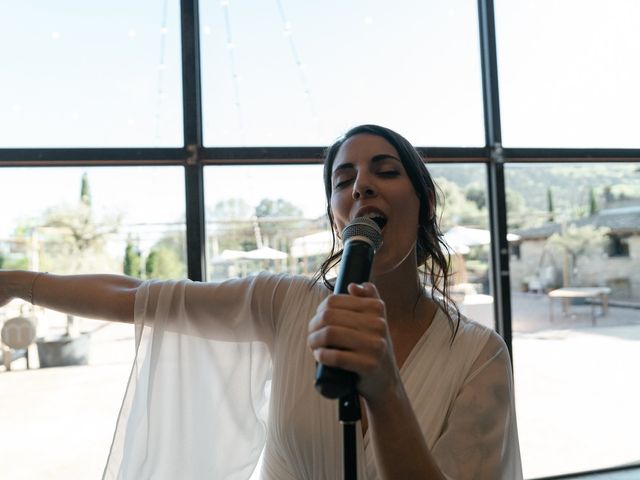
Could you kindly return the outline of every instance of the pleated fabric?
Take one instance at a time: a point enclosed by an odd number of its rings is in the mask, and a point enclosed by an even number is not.
[[[252,277],[209,283],[182,281],[146,281],[137,292],[135,305],[136,355],[105,469],[103,479],[250,479],[262,454],[260,478],[267,480],[334,480],[342,477],[342,428],[338,421],[337,401],[323,398],[314,388],[315,361],[307,345],[307,326],[318,305],[331,291],[305,277],[262,273]],[[402,366],[401,376],[429,447],[448,479],[486,478],[512,480],[522,479],[509,356],[504,342],[495,332],[463,318],[453,344],[449,322],[441,310]],[[358,435],[358,479],[379,479],[369,432]]]

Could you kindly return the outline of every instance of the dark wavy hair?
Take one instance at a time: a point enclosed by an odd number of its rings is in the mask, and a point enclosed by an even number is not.
[[[449,294],[449,282],[452,274],[446,247],[438,224],[437,213],[438,193],[437,188],[419,153],[404,137],[390,129],[376,125],[367,124],[354,127],[347,132],[326,150],[324,161],[324,181],[327,204],[327,213],[330,224],[333,228],[334,221],[331,205],[332,184],[331,179],[333,164],[339,150],[348,139],[359,134],[367,134],[382,137],[395,148],[419,199],[419,222],[416,247],[417,251],[417,268],[421,271],[423,288],[430,285],[432,298],[440,304],[451,325],[454,338],[459,326],[460,316],[459,309]],[[340,262],[343,250],[339,246],[332,227],[332,248],[329,257],[323,262],[315,276],[316,281],[321,280],[332,291],[335,285],[327,278],[328,273]]]

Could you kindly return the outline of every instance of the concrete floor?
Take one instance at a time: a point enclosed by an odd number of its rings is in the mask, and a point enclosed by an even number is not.
[[[514,332],[513,343],[517,408],[523,463],[527,479],[631,464],[640,460],[640,377],[637,373],[640,362],[640,310],[611,308],[608,317],[598,319],[597,327],[591,327],[590,306],[573,306],[570,315],[549,323],[546,297],[527,294],[515,294],[513,298]],[[100,478],[134,355],[133,328],[129,325],[84,321],[82,329],[92,330],[90,366],[83,366],[26,370],[24,359],[14,362],[12,372],[6,372],[0,367],[0,478],[13,480],[43,478],[55,480]],[[624,479],[640,479],[636,472],[619,472],[591,478]]]

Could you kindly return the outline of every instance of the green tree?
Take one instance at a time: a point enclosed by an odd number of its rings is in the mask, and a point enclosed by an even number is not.
[[[292,203],[282,198],[274,199],[265,198],[261,200],[255,209],[255,214],[258,218],[279,217],[289,217],[298,218],[302,217],[302,211]]]
[[[130,236],[126,244],[123,265],[123,274],[134,277],[141,278],[142,274],[142,267],[141,252],[133,242]]]
[[[53,207],[45,211],[43,218],[38,228],[44,244],[44,253],[41,257],[41,270],[53,270],[60,273],[75,273],[82,271],[98,270],[103,271],[115,271],[119,269],[111,256],[106,251],[106,241],[109,236],[118,232],[121,222],[120,216],[97,218],[91,208],[90,188],[86,174],[82,176],[80,201],[75,205],[62,205]]]
[[[578,227],[574,224],[564,228],[562,232],[553,234],[548,240],[548,244],[558,246],[563,249],[568,258],[565,263],[564,280],[565,286],[574,286],[577,272],[578,260],[581,256],[587,256],[592,254],[601,253],[607,239],[610,229],[606,227],[596,227],[592,225],[587,225]]]
[[[255,249],[255,237],[251,219],[253,210],[249,204],[243,198],[229,198],[216,203],[212,209],[208,210],[207,214],[208,222],[208,232],[211,243],[216,245],[219,253],[226,249],[238,250],[247,249],[242,246],[252,245]]]
[[[508,216],[515,221],[509,223],[513,223],[518,225],[522,225],[526,224],[529,211],[526,207],[524,196],[519,192],[510,188],[506,188],[505,192],[506,198],[506,204]]]
[[[255,209],[255,218],[256,240],[261,239],[262,243],[285,252],[289,251],[293,239],[306,233],[306,223],[303,218],[303,214],[302,210],[292,203],[282,198],[274,199],[265,198],[261,200]]]
[[[457,183],[450,181],[443,177],[438,177],[435,181],[439,188],[438,197],[440,207],[437,213],[441,218],[440,222],[443,230],[447,230],[453,226],[461,224],[484,226],[486,219],[486,215],[481,212],[476,203],[467,199],[464,192]]]
[[[154,246],[147,257],[145,264],[145,271],[147,278],[154,279],[169,279],[184,278],[186,274],[185,266],[176,251],[166,246]]]
[[[599,209],[595,192],[595,188],[591,188],[589,192],[589,215],[592,216],[598,213]]]
[[[467,186],[464,191],[466,199],[476,204],[477,208],[481,210],[487,207],[486,189],[479,182],[475,182]]]
[[[553,193],[551,187],[547,187],[547,206],[548,218],[549,222],[555,222],[554,206]]]
[[[85,171],[82,176],[81,183],[81,190],[80,201],[84,204],[90,207],[92,202],[88,177],[88,175]]]
[[[252,209],[245,199],[241,198],[230,198],[217,202],[212,209],[208,211],[208,217],[218,220],[241,220],[250,218],[252,214]]]

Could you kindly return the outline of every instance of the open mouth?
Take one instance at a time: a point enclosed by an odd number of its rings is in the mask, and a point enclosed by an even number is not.
[[[382,215],[378,213],[369,213],[365,215],[364,216],[369,218],[375,222],[379,227],[382,231],[387,222],[387,218]]]

